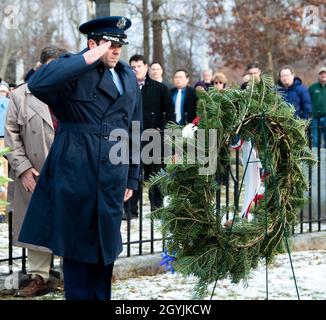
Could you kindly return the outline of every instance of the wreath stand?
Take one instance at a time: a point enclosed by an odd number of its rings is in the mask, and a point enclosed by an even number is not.
[[[232,220],[229,229],[229,235],[226,242],[224,246],[224,250],[222,254],[219,262],[223,261],[228,248],[231,235],[233,228],[236,215],[238,214],[239,206],[238,206],[243,185],[245,176],[248,168],[248,165],[258,161],[250,161],[250,159],[254,146],[252,142],[247,163],[246,164],[240,186],[240,190],[237,194],[236,204]],[[262,164],[266,172],[270,172],[270,179],[274,180],[275,174],[272,169],[270,165],[270,157],[268,153],[266,134],[265,118],[265,114],[262,112],[260,120],[259,128],[264,138],[263,139],[264,143],[263,148],[265,154],[264,158],[266,162]],[[300,300],[300,296],[297,284],[292,258],[290,247],[288,242],[289,230],[285,228],[284,233],[284,242],[288,255],[293,277],[293,279],[296,291],[297,299]],[[264,195],[265,203],[265,239],[268,234],[268,228],[267,219],[268,213],[266,199],[267,199],[268,191],[266,181],[265,184],[265,197]],[[267,258],[265,258],[265,274],[266,300],[269,300],[268,271],[268,267]],[[210,300],[212,300],[217,286],[218,280],[216,280],[211,294]],[[231,170],[231,168],[228,169]]]

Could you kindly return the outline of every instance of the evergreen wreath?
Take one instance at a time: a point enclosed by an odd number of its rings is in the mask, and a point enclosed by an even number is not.
[[[209,283],[228,277],[235,283],[247,278],[253,268],[256,268],[261,258],[265,258],[269,264],[282,246],[282,241],[290,232],[296,222],[297,208],[303,205],[308,184],[303,169],[305,164],[314,163],[307,141],[307,130],[309,123],[294,116],[294,108],[283,100],[281,96],[275,92],[273,81],[269,76],[264,75],[258,83],[250,82],[245,91],[235,87],[222,91],[212,89],[208,92],[199,92],[197,111],[199,117],[198,128],[204,129],[208,138],[208,129],[217,129],[217,140],[214,147],[217,151],[217,174],[199,175],[199,168],[204,165],[197,160],[195,164],[187,164],[187,146],[194,147],[197,137],[195,132],[194,138],[171,141],[177,149],[179,142],[184,145],[183,163],[171,163],[150,179],[149,186],[159,185],[164,196],[168,196],[168,204],[152,213],[152,218],[162,221],[162,231],[165,238],[168,252],[173,253],[173,269],[186,276],[193,275],[199,277],[195,291],[198,297],[203,297]],[[220,187],[217,177],[223,177],[232,160],[229,146],[232,140],[237,136],[252,142],[259,154],[263,168],[269,174],[265,179],[265,196],[252,211],[254,219],[250,221],[239,218],[237,206],[216,208],[216,192]],[[221,221],[228,211],[233,222],[226,228]],[[183,128],[175,124],[169,123],[167,128],[172,129]],[[204,147],[208,153],[208,142]]]

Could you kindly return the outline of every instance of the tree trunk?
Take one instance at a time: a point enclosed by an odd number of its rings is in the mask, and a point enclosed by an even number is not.
[[[4,46],[4,49],[1,61],[0,70],[0,78],[6,80],[5,78],[7,70],[10,61],[11,55],[15,52],[9,47],[11,47],[10,44]]]
[[[268,54],[268,71],[270,71],[272,76],[273,76],[273,78],[276,76],[274,68],[273,56],[271,51],[269,51]]]
[[[149,15],[148,4],[148,0],[143,0],[142,3],[142,9],[143,29],[143,36],[144,52],[143,54],[147,61],[149,61],[150,53],[149,33]]]
[[[169,45],[170,53],[170,59],[172,67],[172,71],[175,71],[177,68],[176,58],[176,54],[174,45],[170,31],[170,29],[167,20],[164,20],[165,28],[165,32],[166,30]]]
[[[95,13],[95,9],[96,11],[95,7],[94,2],[93,0],[87,0],[87,20],[89,20],[94,19],[96,14]]]
[[[197,14],[197,9],[196,4],[197,3],[193,2],[192,7],[191,26],[189,26],[189,31],[188,31],[190,35],[189,42],[190,40],[189,52],[188,50],[189,63],[187,67],[189,74],[190,83],[194,82],[193,81],[193,75],[194,71],[193,62],[193,53],[194,39],[196,30],[194,27]]]
[[[162,36],[163,32],[162,23],[162,17],[159,13],[159,10],[162,4],[162,0],[152,0],[151,3],[152,3],[153,11],[152,19],[153,37],[153,61],[156,61],[160,63],[164,70],[164,62],[163,45],[163,41]]]

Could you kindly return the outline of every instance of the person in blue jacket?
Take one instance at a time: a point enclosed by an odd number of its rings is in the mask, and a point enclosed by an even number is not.
[[[308,119],[312,112],[312,104],[310,95],[308,90],[302,83],[301,79],[295,76],[293,68],[290,66],[285,66],[280,69],[279,74],[279,79],[278,83],[277,90],[283,97],[285,101],[293,105],[295,109],[295,114],[302,119]]]
[[[6,82],[0,81],[0,137],[4,137],[5,120],[8,106],[9,104],[10,99],[8,98],[9,92],[9,87]]]
[[[123,202],[130,198],[138,186],[139,174],[140,135],[142,114],[141,96],[134,72],[125,62],[120,61],[122,45],[127,44],[125,31],[130,27],[131,21],[124,17],[103,17],[83,23],[78,30],[88,35],[88,48],[77,54],[66,54],[37,70],[28,81],[28,86],[32,94],[49,106],[59,121],[59,126],[51,149],[40,175],[29,205],[19,238],[21,242],[44,246],[52,250],[54,254],[63,257],[63,266],[65,297],[69,300],[107,300],[111,298],[111,279],[114,262],[122,250],[122,243],[120,229],[123,210]],[[129,146],[129,152],[122,151]]]

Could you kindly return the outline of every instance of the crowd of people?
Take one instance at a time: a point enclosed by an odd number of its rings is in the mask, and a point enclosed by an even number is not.
[[[90,255],[77,250],[71,235],[55,228],[67,229],[61,222],[76,224],[57,214],[54,228],[49,233],[50,240],[32,238],[38,228],[49,228],[48,224],[39,226],[31,217],[38,210],[46,211],[49,207],[65,212],[77,210],[71,203],[78,203],[75,190],[58,186],[70,184],[77,188],[81,188],[75,175],[69,175],[71,171],[78,171],[80,175],[86,174],[84,166],[79,168],[77,158],[84,145],[86,152],[100,154],[100,167],[94,171],[97,175],[109,162],[101,154],[102,145],[97,149],[92,149],[97,144],[80,136],[95,132],[96,119],[103,117],[109,127],[110,119],[105,115],[112,111],[111,117],[118,116],[127,122],[142,115],[143,130],[150,129],[162,132],[167,122],[171,121],[181,125],[192,122],[196,118],[197,90],[228,90],[227,77],[221,71],[203,70],[201,79],[191,86],[189,73],[185,68],[176,69],[172,79],[166,79],[161,64],[156,61],[149,64],[141,53],[130,56],[129,65],[135,74],[130,74],[128,65],[120,64],[111,57],[119,58],[125,35],[120,31],[129,28],[128,19],[122,18],[112,27],[113,18],[101,20],[100,36],[94,36],[99,20],[80,27],[80,31],[88,35],[88,51],[83,51],[84,61],[77,55],[70,55],[64,49],[50,46],[43,49],[38,63],[25,75],[25,82],[12,91],[9,85],[1,79],[0,88],[0,135],[5,137],[5,145],[11,149],[7,156],[14,187],[11,200],[14,220],[14,245],[28,248],[28,257],[30,280],[15,293],[21,297],[31,297],[47,293],[52,251],[63,256],[66,291],[66,298],[89,298],[95,296],[99,299],[109,299],[111,289],[100,285],[104,278],[96,278],[88,265],[94,266],[96,261],[102,261],[101,269],[94,269],[96,273],[111,279],[113,264],[120,246],[116,229],[111,230],[118,242],[106,248],[101,237],[106,238],[100,231],[93,232],[101,239],[92,239],[84,246],[92,252],[100,246],[103,251]],[[315,126],[318,122],[323,125],[322,132],[326,148],[326,67],[319,69],[318,80],[307,89],[290,65],[280,68],[276,89],[295,110],[295,115],[303,119],[312,119]],[[128,220],[138,218],[138,205],[141,195],[136,170],[126,178],[124,171],[118,171],[115,177],[121,175],[127,184],[122,219]],[[246,69],[240,89],[246,90],[248,82],[253,79],[258,82],[263,72],[257,63],[250,63]],[[158,187],[149,188],[149,196],[151,211],[163,205],[163,197]],[[100,216],[104,207],[120,213],[120,207],[105,207],[109,195],[99,191],[100,196],[95,199],[88,198],[88,203],[99,206]],[[145,180],[162,169],[163,164],[143,164],[143,172]],[[104,51],[107,24],[118,39]],[[104,182],[94,182],[90,175],[82,182],[102,190]],[[85,278],[85,287],[94,286],[92,293],[85,293],[81,288],[80,278]],[[119,100],[124,99],[124,91],[128,91],[129,97],[120,108],[113,110]],[[34,221],[35,230],[24,220],[28,209],[30,221]],[[107,139],[100,121],[100,134],[103,138],[103,146]],[[33,205],[29,206],[33,193],[38,188],[38,192]],[[317,128],[313,130],[314,146],[318,141]],[[52,154],[47,161],[44,175],[40,174],[51,149]],[[56,198],[59,193],[66,193],[68,201],[62,205],[66,198]],[[96,166],[96,161],[91,156],[85,163]],[[82,128],[79,123],[92,122],[92,127]],[[54,172],[58,164],[63,166],[66,171]],[[111,111],[100,110],[103,105],[111,105]],[[24,221],[25,227],[22,238],[18,238]],[[119,221],[112,218],[111,225],[120,226]],[[51,237],[52,233],[62,236],[58,241]],[[55,63],[63,69],[61,75],[55,68]],[[117,194],[117,189],[112,185],[109,192]],[[142,103],[142,111],[138,110],[139,99]],[[132,106],[127,110],[123,109],[125,104]],[[134,76],[136,80],[136,87],[132,87]],[[50,218],[41,213],[46,222]],[[49,193],[51,197],[51,204],[46,197]],[[81,194],[88,195],[86,188]],[[63,146],[67,146],[68,150],[62,151]],[[84,219],[93,219],[85,214]],[[39,179],[43,183],[37,188]],[[99,58],[103,64],[96,64]],[[96,209],[89,207],[89,213]],[[88,228],[95,228],[92,222]],[[54,139],[59,132],[60,138]],[[75,139],[73,134],[80,134]],[[136,110],[132,115],[130,110]]]
[[[129,62],[135,73],[140,84],[140,88],[144,87],[142,98],[149,107],[145,106],[146,111],[144,117],[145,128],[152,127],[152,121],[151,116],[160,117],[163,113],[167,115],[167,118],[156,119],[153,121],[161,123],[158,125],[162,130],[163,122],[171,121],[171,114],[174,113],[178,124],[183,125],[187,122],[191,122],[195,116],[196,108],[196,95],[195,90],[203,90],[207,91],[212,88],[219,90],[225,90],[228,86],[226,74],[218,71],[214,73],[210,69],[202,71],[202,78],[191,86],[189,72],[184,68],[176,70],[171,80],[164,77],[164,70],[159,62],[153,62],[148,65],[144,56],[137,54],[131,57]],[[318,80],[307,88],[296,74],[292,66],[287,65],[280,68],[276,85],[276,89],[283,97],[287,102],[294,106],[296,111],[296,115],[303,119],[312,119],[312,127],[317,128],[317,121],[320,123],[320,137],[324,142],[324,148],[326,146],[326,115],[325,97],[326,73],[326,67],[320,68],[317,76]],[[5,117],[11,94],[17,85],[13,83],[8,83],[0,79],[0,137],[4,136]],[[243,81],[240,85],[244,90],[251,79],[259,80],[262,73],[262,71],[258,63],[250,63],[247,67],[243,76]],[[165,93],[164,100],[165,105],[160,106],[161,101],[157,101],[158,98],[153,89],[153,81],[161,83]],[[33,68],[28,71],[23,79],[25,83],[42,64],[39,60]],[[317,129],[313,133],[313,144],[317,147]],[[42,56],[46,50],[50,51],[57,50],[53,45],[44,49]],[[182,93],[182,97],[177,99],[178,91],[180,96],[180,89]],[[181,118],[187,114],[187,119]],[[151,101],[155,96],[156,101]],[[141,66],[135,66],[136,62]]]

